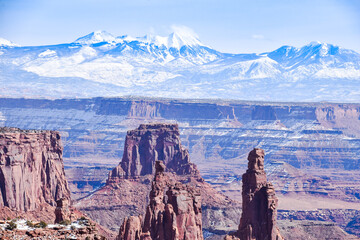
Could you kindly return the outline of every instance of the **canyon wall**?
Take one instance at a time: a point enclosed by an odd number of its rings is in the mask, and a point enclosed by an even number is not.
[[[354,166],[360,166],[360,104],[312,103],[268,103],[237,101],[185,100],[127,98],[60,99],[56,100],[26,99],[11,99],[1,98],[0,103],[0,126],[15,126],[27,129],[51,129],[60,131],[64,144],[64,163],[73,197],[78,198],[105,184],[107,172],[119,163],[123,155],[124,139],[128,130],[133,129],[143,123],[156,121],[178,123],[183,146],[189,149],[190,155],[205,179],[210,182],[227,174],[234,175],[246,169],[246,155],[252,148],[261,146],[267,153],[267,162],[280,161],[287,163],[299,169],[324,169],[355,170]],[[286,192],[287,188],[279,189]],[[356,193],[351,196],[356,198]]]
[[[32,211],[37,209],[43,204],[48,204],[55,207],[58,200],[63,199],[70,200],[70,193],[65,176],[62,158],[62,147],[59,132],[53,131],[40,131],[22,130],[15,128],[0,128],[0,207],[6,207],[16,211]]]
[[[230,197],[241,197],[241,176],[238,172],[244,172],[247,167],[247,154],[255,147],[260,147],[267,152],[265,168],[271,181],[277,190],[277,196],[282,203],[280,209],[287,212],[313,211],[319,208],[330,210],[348,208],[354,211],[359,210],[360,194],[360,173],[359,169],[360,159],[360,103],[276,103],[212,100],[183,100],[130,98],[59,99],[55,100],[35,99],[0,99],[0,126],[15,126],[27,129],[51,129],[60,131],[64,145],[64,162],[66,174],[72,194],[75,199],[87,196],[91,192],[104,186],[108,178],[108,172],[118,165],[124,153],[124,140],[128,130],[136,128],[142,123],[163,122],[178,124],[182,146],[188,149],[191,159],[197,166],[204,180]],[[203,206],[203,223],[205,231],[219,223],[212,213],[222,214],[223,208],[216,206]],[[136,208],[138,202],[146,200],[149,189],[130,179],[119,186],[125,189],[136,186],[144,196],[141,200],[131,197],[132,206],[128,212],[137,213],[144,210]],[[129,204],[117,205],[114,211],[108,211],[109,220],[116,217],[116,209]],[[239,225],[239,220],[226,222],[223,226],[235,226]],[[98,206],[89,206],[89,209],[105,209],[101,202]],[[239,209],[233,209],[234,215],[239,214]],[[148,184],[152,179],[141,179]],[[330,218],[337,223],[339,218]],[[305,208],[299,209],[300,202],[305,204],[300,204]]]

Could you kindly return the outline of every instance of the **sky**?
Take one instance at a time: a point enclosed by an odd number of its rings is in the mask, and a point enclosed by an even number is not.
[[[360,0],[226,0],[132,0],[128,1],[116,0],[0,0],[0,37],[24,46],[47,45],[73,42],[80,37],[97,30],[104,30],[116,36],[127,35],[135,37],[150,34],[165,36],[171,33],[173,26],[184,26],[193,30],[198,36],[201,42],[219,51],[233,53],[256,53],[272,51],[284,45],[300,47],[312,41],[318,41],[334,44],[360,52]]]

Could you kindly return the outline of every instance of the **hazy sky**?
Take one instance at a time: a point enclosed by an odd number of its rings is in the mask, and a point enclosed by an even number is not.
[[[260,52],[271,51],[283,45],[301,46],[313,41],[318,41],[331,43],[360,52],[360,0],[213,0],[132,0],[128,1],[116,0],[0,0],[0,36],[21,45],[44,45],[71,42],[80,37],[96,30],[104,30],[116,36],[127,34],[133,36],[142,36],[149,33],[163,35],[169,34],[173,25],[187,26],[195,31],[203,43],[221,51],[234,53],[247,52]]]

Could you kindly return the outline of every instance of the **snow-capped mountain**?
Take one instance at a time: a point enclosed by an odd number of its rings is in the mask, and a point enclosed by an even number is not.
[[[200,98],[226,98],[256,100],[289,101],[317,101],[321,100],[340,101],[360,101],[360,53],[329,44],[314,42],[300,48],[284,46],[274,51],[260,54],[228,54],[217,51],[200,42],[197,36],[188,32],[175,32],[166,37],[149,35],[142,37],[121,36],[116,37],[104,31],[97,31],[79,38],[71,43],[47,46],[23,47],[12,45],[5,40],[0,40],[0,81],[2,85],[0,96],[53,97],[83,97],[137,95],[159,97]]]
[[[105,42],[108,43],[116,42],[116,38],[111,34],[105,31],[96,31],[84,36],[79,38],[75,41],[73,43],[81,45],[88,45]]]
[[[0,47],[18,47],[21,46],[17,44],[5,39],[0,37]]]

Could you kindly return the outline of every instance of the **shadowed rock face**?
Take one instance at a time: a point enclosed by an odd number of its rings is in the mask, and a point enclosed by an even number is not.
[[[180,175],[189,174],[200,175],[196,167],[190,160],[188,150],[181,145],[178,124],[141,124],[137,129],[128,131],[125,142],[124,152],[122,160],[120,164],[109,173],[108,183],[117,182],[121,178],[131,178],[155,173],[155,161],[159,160],[163,162],[168,170]]]
[[[71,215],[70,210],[69,208],[70,204],[68,199],[60,199],[56,201],[57,207],[56,205],[55,214],[55,223],[59,223],[63,221],[71,219]]]
[[[119,231],[118,240],[131,240],[142,239],[150,240],[154,239],[161,240],[178,240],[182,239],[203,240],[202,232],[201,209],[201,204],[200,193],[192,187],[179,183],[174,183],[164,174],[165,166],[161,161],[156,161],[156,171],[149,197],[150,201],[147,207],[144,222],[142,222],[142,216],[136,217],[132,216],[125,219]],[[167,188],[166,194],[166,198],[164,193]]]
[[[256,148],[249,153],[248,160],[248,168],[246,172],[242,177],[243,186],[242,193],[242,213],[238,231],[232,236],[226,236],[225,239],[257,240],[281,240],[282,238],[276,225],[276,220],[278,200],[275,195],[275,190],[273,186],[270,182],[267,182],[266,175],[264,168],[264,150]]]
[[[59,133],[55,131],[27,131],[14,128],[0,128],[0,207],[6,207],[16,211],[32,211],[37,209],[43,204],[48,204],[55,207],[58,200],[62,199],[70,201],[70,193],[65,176],[62,158],[62,147]]]

